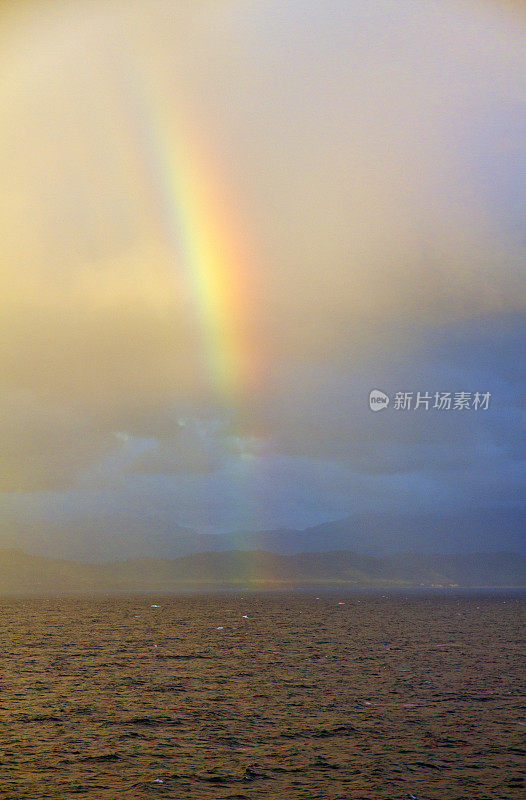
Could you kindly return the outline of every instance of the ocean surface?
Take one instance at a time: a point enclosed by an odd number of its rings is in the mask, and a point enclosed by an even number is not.
[[[500,798],[510,800],[524,796],[524,663],[521,659],[521,627],[526,595],[518,593],[397,593],[325,594],[297,593],[30,599],[0,598],[0,798],[66,800],[73,797],[115,800],[119,798],[178,798],[230,800],[276,799],[372,800]]]

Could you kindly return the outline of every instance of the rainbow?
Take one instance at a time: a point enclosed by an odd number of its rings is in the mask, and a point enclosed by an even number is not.
[[[191,121],[186,101],[184,114],[175,110],[174,98],[160,89],[160,81],[146,76],[142,70],[127,69],[122,79],[125,96],[127,121],[135,139],[131,144],[133,151],[140,154],[143,183],[149,187],[152,208],[157,209],[157,225],[173,259],[174,274],[189,290],[201,338],[200,358],[209,385],[217,400],[230,409],[235,408],[245,396],[256,388],[261,375],[261,348],[255,338],[255,257],[241,223],[234,212],[230,188],[198,129]]]
[[[189,297],[200,339],[195,355],[196,370],[201,370],[203,380],[231,435],[243,437],[242,413],[248,398],[256,394],[265,375],[265,350],[258,335],[257,308],[259,259],[256,255],[231,187],[199,126],[192,117],[190,102],[177,91],[177,99],[163,87],[160,77],[152,74],[144,64],[130,58],[127,64],[111,64],[110,74],[115,75],[114,100],[121,112],[122,139],[136,173],[136,184],[141,192],[146,192],[147,214],[153,214],[154,238],[163,242],[170,259],[174,283]],[[251,517],[261,518],[256,485],[265,479],[255,458],[245,454],[238,463],[239,473],[233,482],[239,487],[232,499],[233,526],[241,510],[248,511]],[[259,578],[244,555],[232,556],[239,572],[249,583]],[[232,550],[251,543],[232,535]]]

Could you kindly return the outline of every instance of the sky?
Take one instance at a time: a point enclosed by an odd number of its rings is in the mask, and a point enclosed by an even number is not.
[[[281,1],[52,0],[1,4],[0,91],[1,252],[0,545],[27,528],[20,543],[43,554],[102,557],[117,547],[127,555],[126,524],[147,544],[157,522],[205,533],[309,526],[358,514],[461,513],[491,508],[522,518],[525,510],[526,156],[526,13],[521,3],[475,0]],[[371,389],[389,395],[389,407],[373,413],[368,406]],[[451,408],[433,408],[436,394],[451,393]],[[72,532],[66,542],[57,532],[66,524]],[[498,550],[500,532],[484,544]]]

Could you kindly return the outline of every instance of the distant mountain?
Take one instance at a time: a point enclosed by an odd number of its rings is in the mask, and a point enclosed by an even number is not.
[[[339,589],[352,588],[460,586],[467,587],[526,587],[526,556],[509,553],[446,555],[399,554],[393,556],[373,557],[347,551],[282,555],[265,551],[235,551],[194,554],[173,560],[144,558],[104,564],[89,564],[29,555],[18,549],[2,549],[0,553],[0,594],[88,593],[93,592],[170,592],[235,588],[328,588]]]
[[[497,552],[501,551],[526,552],[526,510],[486,509],[474,509],[455,514],[442,512],[430,513],[398,514],[390,513],[356,514],[340,520],[323,523],[303,530],[245,531],[234,534],[223,534],[213,538],[230,544],[230,548],[249,549],[262,549],[285,554],[347,550],[373,555],[391,555],[402,551],[421,553],[450,553]]]
[[[38,555],[98,562],[130,558],[151,557],[172,559],[196,553],[238,550],[263,550],[286,555],[311,552],[352,551],[383,557],[403,551],[421,553],[526,552],[526,509],[474,509],[455,514],[439,512],[433,513],[395,514],[391,513],[355,514],[344,519],[321,524],[301,530],[287,528],[261,531],[243,530],[230,533],[205,534],[175,525],[169,518],[156,515],[150,517],[104,514],[80,517],[60,523],[24,522],[2,511],[0,521],[0,547],[19,547]]]

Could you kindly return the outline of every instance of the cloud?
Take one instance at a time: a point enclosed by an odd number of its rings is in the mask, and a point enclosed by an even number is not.
[[[103,457],[115,447],[111,437],[103,434],[92,427],[89,419],[81,416],[75,408],[49,403],[37,402],[29,392],[5,396],[0,404],[0,437],[2,444],[0,451],[0,492],[54,489],[72,485],[79,472],[94,461]]]
[[[202,474],[216,471],[225,460],[227,454],[225,438],[218,437],[215,431],[201,421],[193,419],[179,419],[173,434],[156,439],[153,443],[132,460],[127,469],[130,473],[153,474]]]
[[[77,3],[27,4],[19,16],[10,10],[2,58],[0,160],[4,186],[0,210],[4,289],[0,301],[4,403],[3,491],[67,486],[119,445],[117,430],[152,443],[125,468],[146,475],[212,474],[232,463],[278,453],[290,458],[332,460],[360,475],[463,470],[493,446],[513,457],[512,416],[497,423],[495,414],[482,423],[458,419],[370,417],[365,405],[366,392],[380,380],[388,391],[404,379],[412,385],[462,380],[486,322],[524,311],[524,242],[507,212],[513,186],[488,180],[524,149],[518,120],[525,65],[521,39],[500,16],[488,30],[486,12],[479,3],[462,12],[452,7],[409,3],[304,3],[302,15],[292,3]],[[247,272],[251,293],[247,341],[231,343],[234,357],[243,349],[263,367],[260,381],[223,396],[213,375],[202,287],[184,262],[176,233],[181,206],[171,201],[177,176],[169,172],[159,122],[169,118],[175,127],[195,124],[203,150],[221,169],[204,177],[235,232],[252,242]],[[471,320],[481,322],[475,337],[460,333],[461,363],[455,365],[453,351],[424,363],[430,337]],[[475,381],[496,380],[500,367],[494,362]],[[510,377],[516,367],[504,358]],[[195,420],[181,428],[179,418]]]

